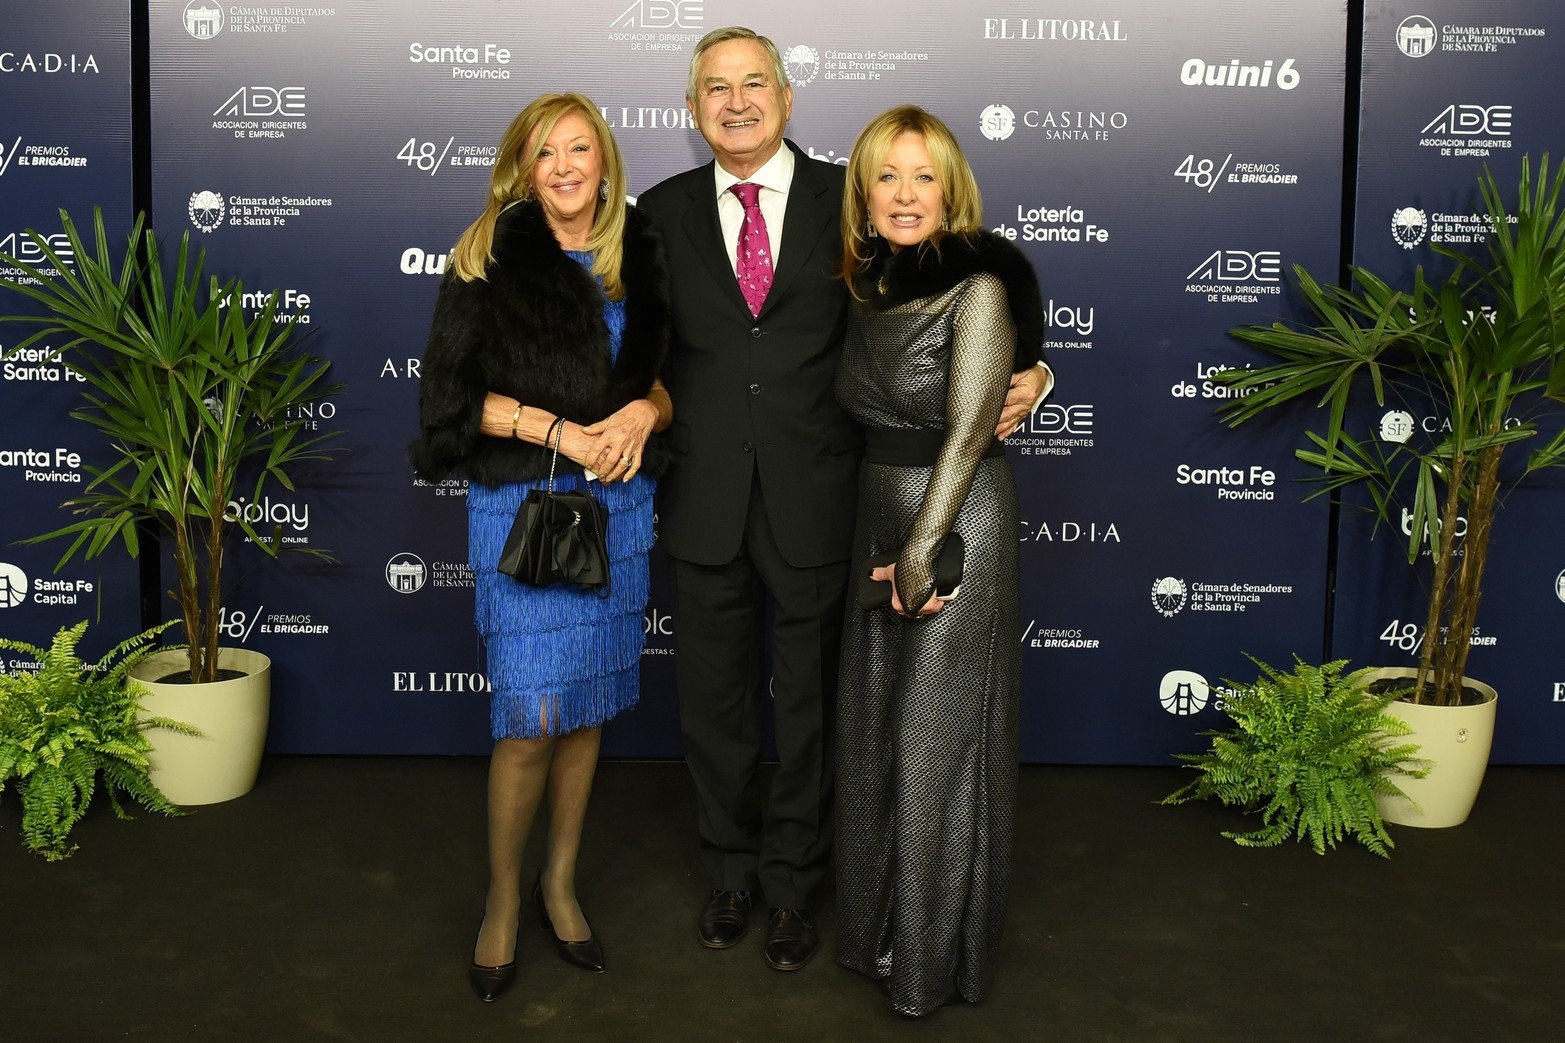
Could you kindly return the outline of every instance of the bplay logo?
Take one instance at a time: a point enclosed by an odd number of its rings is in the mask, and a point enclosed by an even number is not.
[[[1006,140],[1014,133],[1016,125],[1015,113],[1010,107],[1002,103],[995,103],[984,108],[980,114],[980,130],[987,139],[994,141]]]
[[[1191,716],[1205,709],[1211,701],[1211,686],[1201,674],[1186,670],[1172,670],[1165,674],[1159,684],[1159,701],[1165,711],[1175,716]]]
[[[226,206],[221,193],[208,189],[202,189],[191,194],[187,207],[188,215],[194,226],[203,233],[210,233],[222,224],[226,214]]]
[[[310,523],[308,504],[301,505],[272,500],[269,495],[260,501],[251,501],[242,496],[235,500],[229,500],[224,513],[224,521],[242,522],[254,528],[267,526],[278,529],[287,527],[296,533],[307,531]]]
[[[385,572],[386,580],[393,590],[402,594],[416,593],[424,587],[428,579],[428,570],[423,560],[416,555],[409,552],[403,552],[393,556],[388,562]]]
[[[671,613],[650,604],[644,612],[643,623],[645,640],[642,652],[642,656],[665,656],[674,654],[672,639],[674,631],[674,617]]]
[[[789,82],[796,87],[806,86],[816,78],[820,71],[820,56],[816,49],[804,44],[797,44],[782,52],[782,57]]]
[[[1095,306],[1089,306],[1059,304],[1052,298],[1046,302],[1045,310],[1047,323],[1052,333],[1057,336],[1072,334],[1082,338],[1091,337],[1095,326]]]
[[[11,563],[0,561],[0,609],[14,608],[26,601],[29,590],[29,577],[21,568]]]
[[[1433,22],[1428,18],[1421,15],[1411,15],[1401,21],[1396,30],[1395,41],[1398,48],[1404,55],[1414,58],[1426,56],[1436,48],[1440,34]]]
[[[224,29],[224,15],[220,6],[210,0],[190,0],[184,8],[182,23],[187,34],[196,39],[209,39],[218,35]]]

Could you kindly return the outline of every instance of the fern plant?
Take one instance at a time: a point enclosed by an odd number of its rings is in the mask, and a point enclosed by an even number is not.
[[[30,654],[40,665],[36,671],[21,669],[0,673],[0,797],[11,780],[21,796],[23,844],[49,861],[65,859],[77,849],[68,839],[92,801],[100,778],[116,816],[130,819],[123,796],[165,816],[185,813],[166,799],[148,777],[148,728],[163,727],[187,734],[199,734],[191,726],[159,716],[142,716],[139,711],[140,687],[128,673],[153,650],[152,640],[172,623],[166,623],[122,642],[94,664],[84,663],[76,650],[88,626],[85,621],[57,632],[48,648],[0,638],[0,649]]]
[[[1224,681],[1231,690],[1224,696],[1223,711],[1236,722],[1233,730],[1202,732],[1213,741],[1206,753],[1175,755],[1201,775],[1162,800],[1167,805],[1208,798],[1261,815],[1262,826],[1249,832],[1225,831],[1222,835],[1246,847],[1276,846],[1292,836],[1308,841],[1319,855],[1349,835],[1383,858],[1393,846],[1376,804],[1376,796],[1403,795],[1393,776],[1423,778],[1429,761],[1415,757],[1418,744],[1394,742],[1411,731],[1407,724],[1383,711],[1406,690],[1376,694],[1368,688],[1368,669],[1343,676],[1346,659],[1315,666],[1296,658],[1294,672],[1286,674],[1251,656],[1262,675],[1251,685]]]

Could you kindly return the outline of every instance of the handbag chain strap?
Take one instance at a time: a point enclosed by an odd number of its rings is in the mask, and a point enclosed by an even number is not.
[[[565,421],[564,417],[556,417],[546,437],[546,444],[549,440],[549,435],[553,435],[553,451],[551,457],[551,463],[547,483],[547,492],[552,494],[552,487],[562,440]]]

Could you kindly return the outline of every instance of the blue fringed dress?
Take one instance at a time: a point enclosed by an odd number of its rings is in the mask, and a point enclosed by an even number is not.
[[[596,726],[635,704],[638,698],[640,659],[644,641],[644,612],[648,597],[648,552],[653,542],[653,500],[655,480],[639,474],[628,483],[587,482],[585,486],[608,510],[607,543],[611,574],[611,594],[606,599],[570,586],[533,587],[495,571],[500,551],[520,505],[531,488],[545,486],[546,479],[487,487],[472,482],[468,488],[469,562],[475,576],[475,623],[485,645],[488,677],[492,687],[491,728],[494,738],[536,738]],[[618,356],[624,325],[624,301],[605,301],[604,312],[612,355]],[[555,475],[555,491],[583,488],[582,479],[571,475]],[[575,260],[590,267],[591,254],[566,251]]]

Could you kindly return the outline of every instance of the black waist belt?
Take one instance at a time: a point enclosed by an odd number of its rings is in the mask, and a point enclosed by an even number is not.
[[[866,441],[864,457],[866,462],[893,466],[930,467],[936,463],[947,436],[946,429],[899,429],[875,427],[864,427]],[[1004,457],[1004,445],[992,438],[984,457]]]

